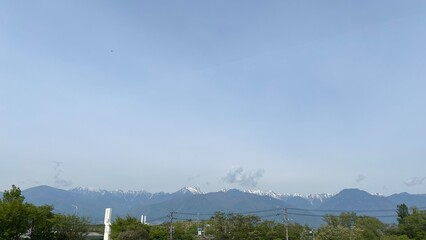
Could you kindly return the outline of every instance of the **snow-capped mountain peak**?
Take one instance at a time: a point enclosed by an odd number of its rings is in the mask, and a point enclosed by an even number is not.
[[[234,189],[235,190],[247,193],[261,196],[265,196],[281,200],[286,200],[297,197],[305,199],[311,203],[315,202],[319,202],[321,203],[334,196],[336,194],[323,193],[325,194],[313,194],[305,195],[294,193],[295,194],[285,193],[277,193],[271,190],[242,190]],[[86,195],[100,195],[111,194],[117,197],[121,197],[127,199],[132,199],[139,196],[143,195],[153,197],[159,194],[167,194],[163,192],[155,193],[150,193],[146,191],[130,191],[116,190],[110,191],[102,189],[96,189],[84,187],[75,187],[77,188],[70,189],[70,191]],[[188,186],[183,188],[175,193],[188,194],[192,194],[196,195],[201,194],[207,194],[199,189],[201,188],[193,186]],[[223,189],[218,192],[227,192],[232,189]],[[371,194],[376,195],[380,196],[380,194]]]
[[[180,193],[185,193],[183,194],[190,193],[195,195],[200,194],[206,194],[197,187],[191,186],[187,186],[189,187],[185,187],[178,191]]]
[[[314,194],[304,195],[296,193],[290,194],[291,193],[286,193],[280,194],[270,190],[265,191],[259,190],[246,190],[242,191],[245,192],[262,196],[268,196],[276,199],[283,200],[287,200],[291,198],[301,198],[306,200],[312,204],[314,203],[312,202],[319,202],[321,203],[334,196],[336,194],[331,194],[327,193],[323,194]]]
[[[243,190],[243,192],[250,193],[250,194],[254,194],[262,196],[266,196],[271,197],[276,199],[280,199],[280,195],[271,190],[261,191],[263,190]]]

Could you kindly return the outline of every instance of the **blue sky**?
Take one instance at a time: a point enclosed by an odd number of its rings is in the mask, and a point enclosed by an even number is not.
[[[426,2],[420,1],[195,1],[0,1],[0,189],[8,189],[13,183],[24,188],[45,184],[66,189],[78,186],[107,189],[174,191],[191,184],[205,191],[216,191],[223,188],[268,189],[278,192],[314,193],[335,192],[351,187],[386,194],[398,192],[426,193],[426,126],[426,80]]]

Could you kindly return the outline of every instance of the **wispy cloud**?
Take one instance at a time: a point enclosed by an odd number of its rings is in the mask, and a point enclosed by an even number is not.
[[[423,183],[426,179],[426,177],[418,178],[420,177],[414,177],[410,179],[409,179],[404,182],[405,185],[411,187],[411,186],[422,185]]]
[[[263,177],[264,171],[263,169],[259,169],[246,171],[241,167],[231,169],[227,174],[222,180],[227,183],[235,183],[245,187],[256,187],[260,178]]]
[[[62,162],[56,161],[54,161],[54,172],[55,170],[54,178],[54,182],[56,187],[68,187],[72,185],[72,182],[68,180],[63,179],[61,175],[62,175]]]
[[[356,182],[360,182],[366,179],[366,176],[362,174],[359,174],[356,179]]]

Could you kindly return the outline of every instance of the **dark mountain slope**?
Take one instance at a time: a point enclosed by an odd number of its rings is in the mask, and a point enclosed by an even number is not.
[[[420,208],[426,208],[426,194],[409,194],[405,192],[404,193],[394,194],[388,197],[387,197],[395,206],[399,204],[405,204],[409,207],[413,207],[414,206]]]
[[[139,218],[142,214],[147,216],[148,222],[156,219],[160,222],[166,220],[171,211],[178,212],[175,217],[182,219],[207,219],[217,211],[228,213],[246,213],[255,214],[268,220],[283,221],[283,209],[287,208],[290,221],[317,226],[321,223],[323,214],[337,214],[341,212],[355,212],[359,215],[380,216],[388,216],[378,218],[385,222],[392,223],[396,222],[396,204],[405,203],[409,206],[426,207],[426,194],[411,195],[407,193],[395,194],[388,197],[373,194],[357,189],[345,189],[335,195],[314,195],[306,197],[300,196],[271,194],[242,191],[234,189],[226,191],[204,193],[193,187],[182,189],[174,193],[150,193],[143,191],[112,191],[100,190],[94,191],[82,188],[78,188],[66,191],[47,186],[39,186],[22,191],[26,201],[38,205],[53,205],[56,213],[75,214],[81,216],[88,217],[95,223],[103,222],[105,208],[113,208],[113,217],[131,215]]]
[[[373,195],[367,192],[357,189],[345,189],[340,192],[322,204],[317,210],[324,210],[323,214],[335,214],[339,212],[354,212],[360,215],[364,215],[378,217],[381,221],[386,222],[395,222],[394,214],[395,215],[396,208],[395,204],[383,196],[377,195]]]

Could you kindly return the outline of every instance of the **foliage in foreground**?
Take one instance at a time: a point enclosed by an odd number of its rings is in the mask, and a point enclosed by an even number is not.
[[[339,215],[326,215],[324,219],[325,224],[313,232],[308,226],[304,226],[297,224],[289,224],[288,231],[289,239],[309,240],[314,238],[318,240],[405,240],[413,239],[416,240],[422,240],[426,239],[426,212],[417,210],[415,208],[410,211],[398,215],[400,220],[398,225],[387,225],[383,223],[376,218],[367,216],[359,216],[351,212],[343,213]],[[241,240],[245,239],[258,240],[272,240],[285,239],[285,228],[283,224],[272,221],[262,221],[258,216],[252,216],[233,214],[225,214],[218,211],[211,219],[197,222],[193,221],[179,221],[173,223],[173,239],[187,240],[196,239],[218,239],[225,240],[232,239]],[[170,224],[166,223],[159,225],[148,226],[140,224],[136,218],[128,217],[125,219],[118,218],[113,224],[114,240],[118,240],[169,239],[170,229]],[[199,226],[203,227],[203,236],[198,238],[196,235]],[[144,234],[136,234],[138,230]],[[398,210],[402,206],[398,206]]]
[[[18,240],[22,239],[43,240],[83,240],[87,235],[89,223],[87,219],[81,218],[74,215],[53,214],[53,206],[46,205],[38,207],[32,204],[25,202],[20,189],[13,185],[11,189],[4,192],[3,197],[0,201],[0,240]]]

